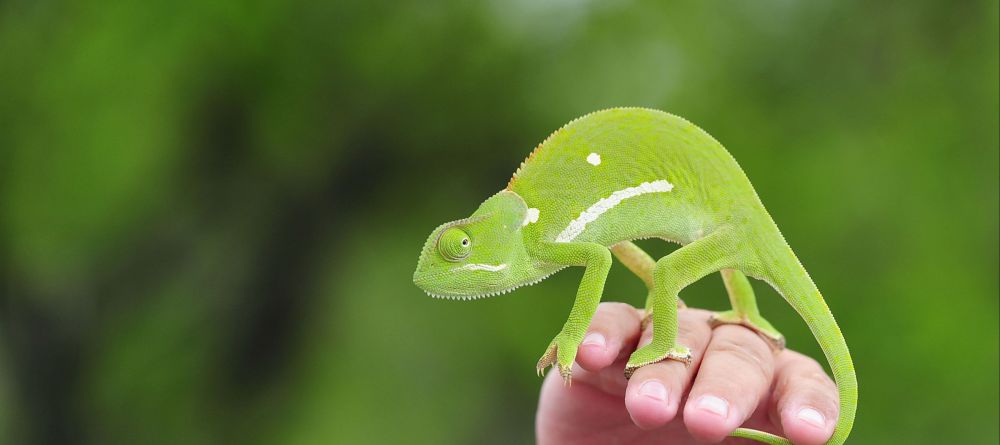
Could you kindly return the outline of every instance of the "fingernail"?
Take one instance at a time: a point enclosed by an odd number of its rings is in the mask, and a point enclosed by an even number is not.
[[[805,407],[798,411],[797,418],[815,427],[821,428],[825,427],[826,423],[825,417],[818,411],[812,408]]]
[[[639,394],[652,399],[660,401],[667,401],[667,390],[663,384],[656,380],[650,380],[640,385]]]
[[[592,332],[594,333],[587,334],[583,341],[581,345],[586,346],[597,346],[602,349],[606,349],[606,341],[605,337],[601,334],[596,332]]]
[[[724,418],[728,417],[729,405],[726,400],[716,396],[711,395],[701,396],[696,405],[696,408],[712,413]]]

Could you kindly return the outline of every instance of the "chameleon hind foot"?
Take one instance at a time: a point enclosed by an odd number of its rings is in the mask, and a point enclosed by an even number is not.
[[[690,349],[685,346],[677,344],[672,348],[666,349],[666,352],[659,352],[665,350],[654,343],[650,343],[632,353],[626,365],[624,375],[629,380],[636,370],[644,366],[662,361],[668,359],[682,362],[688,367],[692,361]]]
[[[563,380],[565,386],[570,386],[572,379],[572,364],[575,358],[577,346],[564,340],[561,334],[553,340],[537,363],[536,367],[536,371],[539,376],[544,376],[545,370],[550,366],[557,368]]]
[[[740,314],[732,310],[714,313],[709,323],[714,327],[726,324],[731,324],[740,325],[752,330],[762,337],[773,349],[779,351],[785,348],[785,337],[777,330],[765,319],[759,315]]]

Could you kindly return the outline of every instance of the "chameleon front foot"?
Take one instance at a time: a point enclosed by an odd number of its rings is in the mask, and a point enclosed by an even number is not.
[[[735,311],[731,310],[729,311],[717,312],[713,314],[710,322],[713,327],[725,324],[733,324],[740,325],[752,330],[762,337],[775,350],[781,350],[785,348],[785,337],[778,331],[765,319],[759,315],[740,314]]]
[[[624,374],[627,379],[631,378],[635,371],[644,366],[662,361],[668,359],[682,362],[687,366],[691,364],[692,359],[690,349],[682,345],[676,345],[672,348],[666,349],[662,347],[658,347],[654,342],[635,351],[630,357],[626,365]]]
[[[652,298],[647,296],[647,301],[644,309],[642,312],[640,330],[645,330],[652,321],[653,317],[652,302]],[[678,310],[687,308],[687,306],[682,299],[678,298],[677,301],[677,308]]]
[[[536,366],[536,371],[539,376],[543,376],[546,369],[550,366],[557,368],[566,386],[571,385],[572,375],[572,365],[577,351],[578,345],[564,339],[561,333],[552,342],[539,360]]]

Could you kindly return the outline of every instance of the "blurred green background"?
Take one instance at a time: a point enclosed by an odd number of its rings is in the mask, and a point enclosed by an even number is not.
[[[721,140],[744,167],[773,216],[828,299],[851,345],[860,380],[860,406],[852,443],[998,443],[998,429],[998,1],[651,2],[569,0],[344,2],[285,1],[55,2],[16,0],[0,3],[0,441],[6,443],[184,444],[457,443],[531,443],[538,387],[533,364],[564,320],[582,272],[574,269],[511,295],[470,304],[431,300],[410,283],[425,235],[440,222],[465,216],[504,184],[523,157],[553,129],[586,112],[617,105],[653,106],[687,117]],[[799,350],[821,357],[805,326],[772,290],[757,285],[765,312]],[[719,309],[727,305],[720,279],[710,276],[681,294],[690,305]],[[604,298],[639,303],[644,295],[641,283],[616,264]],[[646,243],[654,252],[667,252],[667,245]]]

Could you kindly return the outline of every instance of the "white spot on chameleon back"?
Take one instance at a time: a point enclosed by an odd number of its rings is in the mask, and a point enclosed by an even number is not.
[[[666,180],[657,180],[652,182],[644,182],[637,186],[615,191],[609,196],[598,201],[585,210],[564,229],[556,238],[555,242],[568,242],[573,240],[585,230],[587,224],[596,220],[604,213],[616,206],[626,199],[650,193],[670,192],[675,186]]]
[[[493,272],[497,272],[503,270],[509,266],[506,264],[490,265],[492,264],[480,264],[469,264],[459,267],[452,269],[453,271],[466,270],[472,270],[470,271],[479,270]]]
[[[599,165],[601,162],[601,158],[599,154],[595,153],[591,153],[586,157],[587,162],[595,166]]]
[[[522,226],[525,226],[531,223],[534,223],[538,221],[540,214],[540,210],[536,208],[529,208],[526,213],[524,221],[522,222]]]

